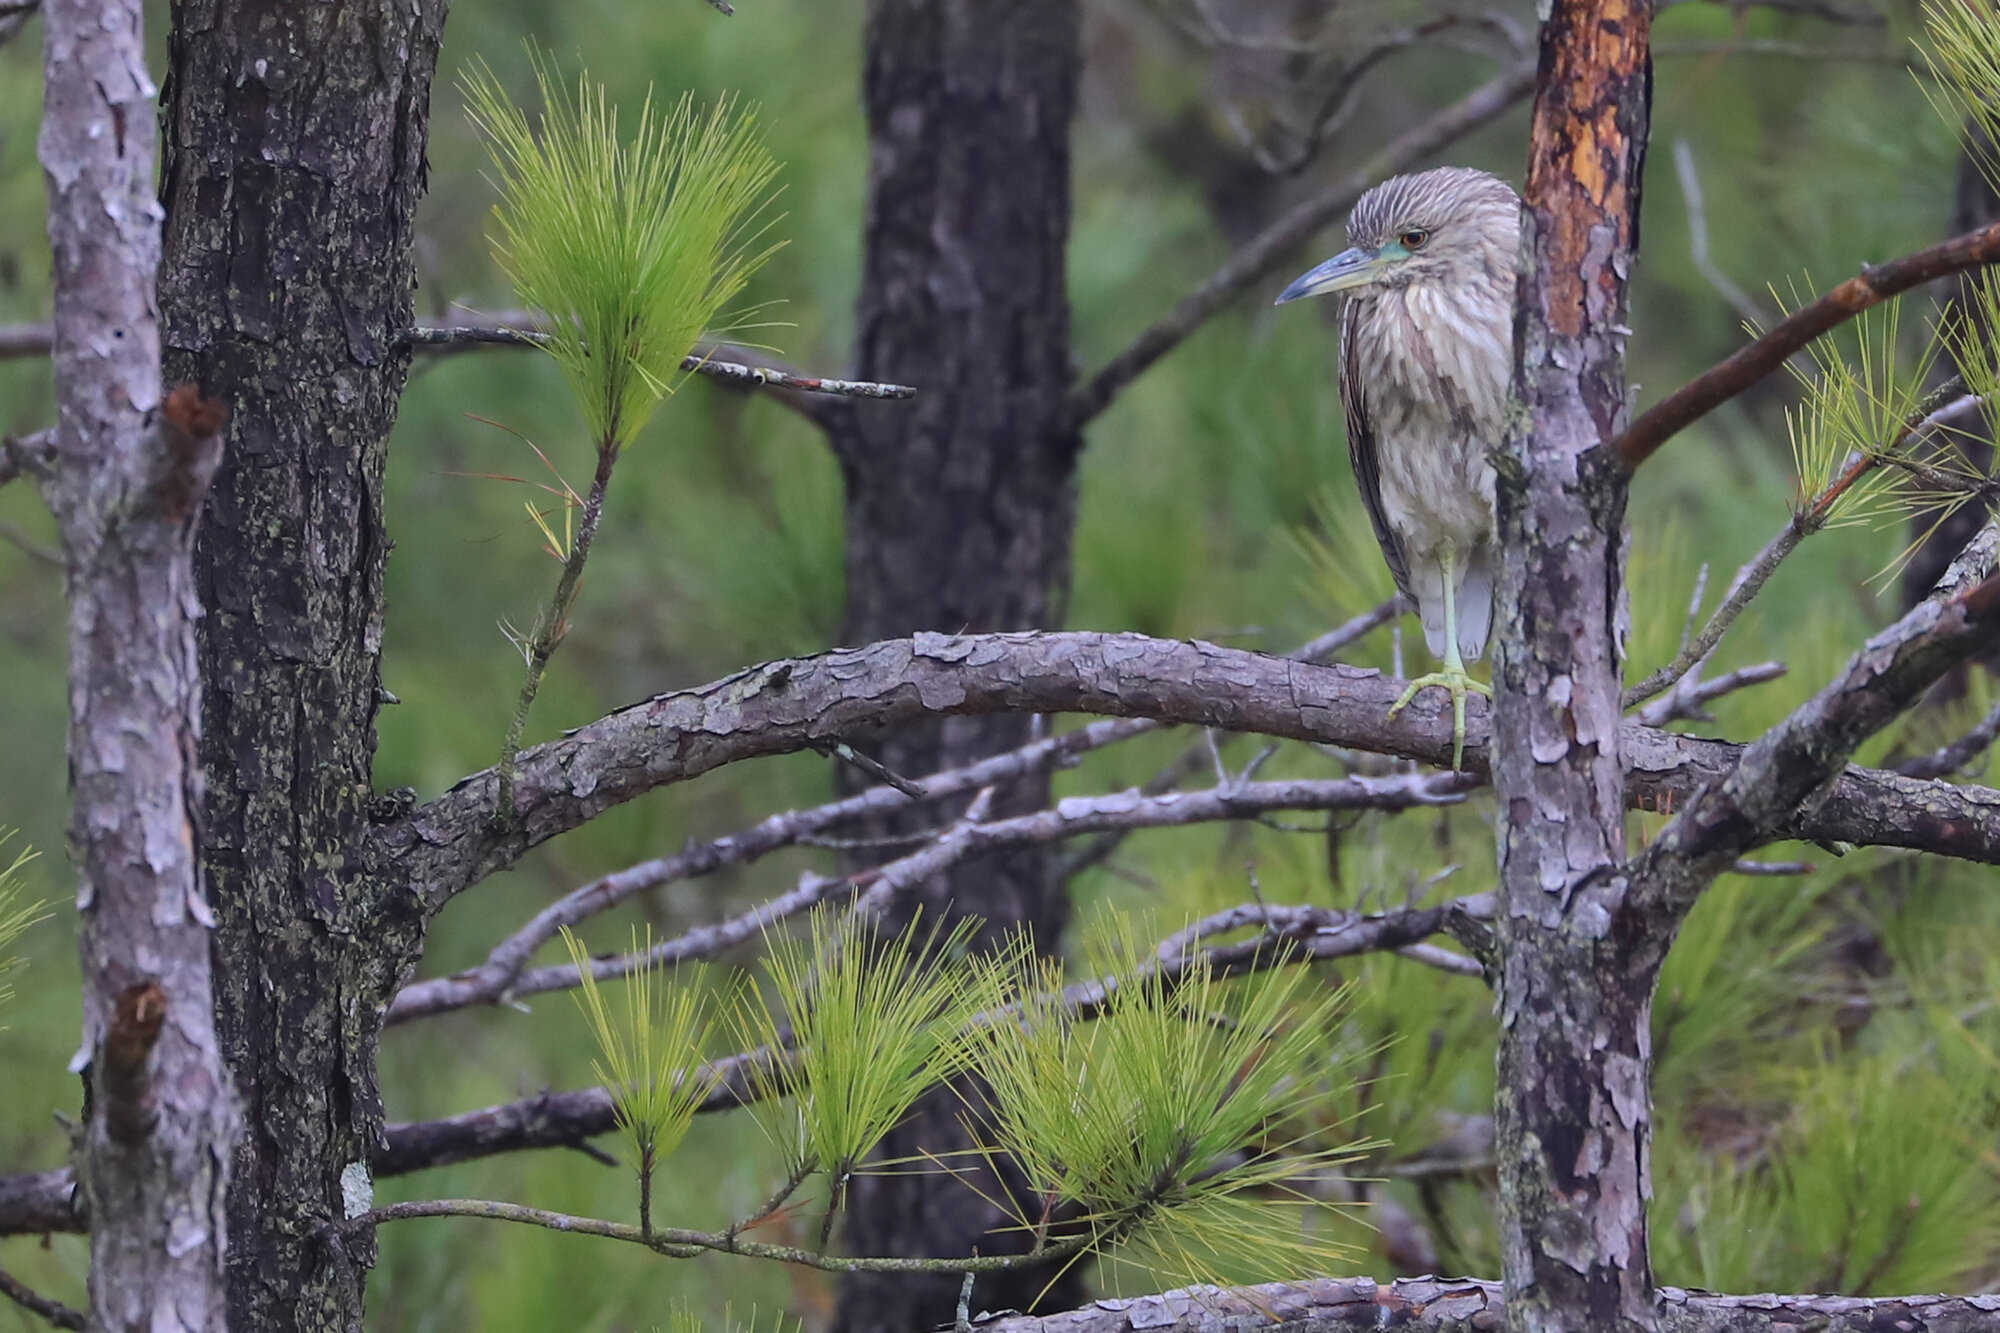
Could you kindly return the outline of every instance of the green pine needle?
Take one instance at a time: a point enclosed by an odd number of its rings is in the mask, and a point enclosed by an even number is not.
[[[686,978],[670,986],[657,965],[640,968],[624,980],[622,1005],[609,1001],[591,971],[591,957],[579,939],[565,927],[561,936],[582,978],[577,1000],[597,1040],[601,1059],[593,1062],[594,1074],[613,1096],[619,1129],[630,1148],[629,1166],[644,1173],[679,1146],[699,1108],[716,1084],[716,1076],[701,1069],[709,1029],[704,988]],[[634,930],[630,947],[634,955],[651,949],[651,932]]]
[[[1800,406],[1787,412],[1787,424],[1800,486],[1794,509],[1813,530],[1864,523],[1903,523],[1924,506],[1924,498],[1901,470],[1874,464],[1908,455],[1908,441],[1900,439],[1925,400],[1926,384],[1938,354],[1940,340],[1927,336],[1917,357],[1904,356],[1900,331],[1900,299],[1894,299],[1863,313],[1838,336],[1820,339],[1809,346],[1817,373],[1794,372],[1805,392]],[[1851,485],[1839,485],[1859,461],[1869,465]]]
[[[1000,1004],[1003,978],[1014,963],[1014,950],[993,959],[968,959],[963,953],[974,923],[964,920],[952,931],[882,937],[868,923],[842,928],[825,909],[813,914],[806,937],[772,937],[768,942],[770,1002],[749,1007],[742,1022],[749,1042],[792,1051],[792,1059],[767,1074],[769,1094],[793,1099],[787,1147],[795,1173],[826,1172],[837,1193],[870,1150],[901,1120],[922,1093],[964,1069],[965,1046],[954,1038],[978,1015]]]
[[[776,165],[759,138],[753,118],[726,100],[702,112],[686,94],[668,112],[657,111],[649,92],[630,143],[619,142],[618,112],[604,88],[580,73],[573,96],[546,61],[534,59],[535,74],[544,106],[537,133],[483,64],[464,81],[471,119],[488,139],[501,193],[492,245],[521,300],[546,320],[547,348],[562,367],[596,444],[614,454],[632,440],[683,375],[681,362],[776,246],[760,246]]]
[[[1970,118],[1982,131],[1982,136],[1969,136],[1977,162],[1989,181],[2000,179],[1993,147],[2000,144],[2000,30],[1992,5],[1984,0],[1927,0],[1922,9],[1928,40],[1921,48],[1934,82],[1919,82],[1940,116],[1955,127]]]
[[[30,927],[48,917],[41,902],[23,902],[22,871],[38,854],[25,849],[16,853],[10,861],[0,865],[0,1005],[12,999],[12,985],[3,979],[21,965],[19,959],[6,956],[4,950]],[[16,835],[12,829],[0,833],[0,852]]]
[[[1232,1276],[1283,1276],[1322,1270],[1345,1252],[1301,1226],[1296,1206],[1306,1203],[1295,1182],[1356,1158],[1364,1145],[1312,1150],[1298,1144],[1300,1120],[1326,1092],[1325,1031],[1336,1022],[1345,994],[1321,991],[1305,969],[1282,969],[1230,984],[1196,962],[1171,986],[1139,968],[1144,952],[1135,946],[1123,951],[1114,972],[1136,978],[1112,991],[1105,1014],[1081,1023],[1063,1009],[1055,964],[1030,969],[1018,1021],[995,1024],[971,1035],[972,1058],[993,1089],[993,1109],[980,1117],[995,1146],[1015,1158],[1037,1196],[1064,1204],[1090,1229],[1096,1250],[1125,1247],[1113,1262],[1142,1262],[1179,1280],[1204,1280],[1224,1269]],[[1033,1230],[1044,1223],[1024,1215],[1020,1225]]]

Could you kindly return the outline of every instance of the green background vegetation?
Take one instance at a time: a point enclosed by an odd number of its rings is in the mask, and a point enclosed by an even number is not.
[[[1659,996],[1656,1260],[1661,1280],[1727,1290],[1936,1290],[2000,1279],[2000,904],[1991,870],[1785,847],[1820,867],[1805,879],[1724,879],[1683,931]],[[1354,498],[1340,435],[1331,305],[1274,311],[1252,298],[1219,318],[1131,389],[1090,431],[1067,624],[1283,649],[1383,597],[1389,584]],[[1874,57],[1827,62],[1740,51],[1661,55],[1632,353],[1643,400],[1734,346],[1741,321],[1695,269],[1670,145],[1687,139],[1701,168],[1714,261],[1748,291],[1833,280],[1941,236],[1949,218],[1956,143],[1906,69],[1899,29],[1858,31],[1689,2],[1660,16],[1663,50],[1735,38],[1835,45]],[[743,0],[733,20],[694,0],[460,3],[439,75],[420,261],[424,313],[514,303],[480,236],[492,197],[457,76],[483,57],[519,97],[532,85],[521,37],[604,80],[618,98],[737,95],[756,106],[780,169],[783,250],[752,281],[747,300],[782,301],[770,339],[794,363],[838,373],[858,278],[867,147],[858,96],[860,0]],[[642,696],[833,642],[841,619],[841,477],[813,430],[778,406],[690,384],[626,451],[568,642],[536,706],[531,742]],[[527,352],[497,350],[418,363],[391,451],[389,600],[379,782],[432,794],[495,757],[521,669],[499,626],[529,624],[557,574],[522,508],[525,488],[464,474],[534,475],[534,457],[493,419],[539,443],[580,489],[591,452],[555,365]],[[1222,260],[1229,242],[1164,146],[1190,124],[1224,135],[1204,61],[1131,0],[1089,0],[1071,283],[1081,359],[1097,365]],[[825,1312],[825,1279],[735,1258],[665,1261],[628,1247],[472,1222],[431,1220],[388,1229],[370,1298],[373,1329],[618,1330],[663,1323],[670,1301]],[[1163,935],[1190,913],[1264,896],[1345,906],[1478,891],[1493,879],[1488,808],[1478,799],[1454,810],[1343,820],[1332,837],[1242,825],[1142,834],[1075,884],[1080,938],[1131,929]],[[1322,969],[1354,989],[1343,1025],[1325,1038],[1357,1080],[1329,1128],[1391,1142],[1370,1159],[1401,1206],[1432,1219],[1445,1271],[1497,1271],[1484,1176],[1412,1177],[1395,1171],[1487,1110],[1493,1041],[1484,989],[1395,957]],[[1775,383],[1694,430],[1647,467],[1633,495],[1635,667],[1671,657],[1698,567],[1710,564],[1709,600],[1784,520],[1795,482],[1781,413],[1795,391]],[[745,764],[619,809],[462,898],[436,924],[424,974],[465,967],[538,904],[591,876],[830,793],[826,761],[800,756]],[[1714,670],[1779,657],[1789,676],[1722,701],[1704,733],[1749,737],[1817,687],[1863,637],[1893,616],[1898,530],[1853,526],[1813,538],[1729,636]],[[58,571],[0,541],[0,818],[46,854],[24,871],[30,894],[65,903],[63,615]],[[436,1116],[590,1079],[590,1042],[569,998],[549,995],[530,1007],[459,1014],[391,1032],[381,1051],[390,1118]],[[59,1163],[78,1023],[72,925],[61,911],[14,946],[27,957],[0,1039],[0,1171]],[[35,30],[0,54],[0,322],[46,318],[48,281],[33,144],[39,95]],[[782,1172],[782,1154],[749,1116],[703,1117],[663,1170],[655,1207],[664,1223],[714,1228],[751,1211]],[[473,1194],[629,1219],[630,1180],[573,1152],[498,1158],[383,1184],[383,1198]],[[1310,174],[1332,174],[1489,71],[1476,56],[1429,51],[1392,58]],[[703,881],[668,886],[585,936],[606,950],[638,920],[664,935],[776,892],[826,854],[795,850]],[[1096,791],[1145,779],[1186,743],[1166,735],[1104,753],[1059,780],[1064,791]],[[7,1268],[73,1302],[85,1267],[80,1241],[0,1249]],[[1968,700],[1872,742],[1864,763],[1955,736],[1989,701],[1983,677]],[[0,430],[47,424],[47,369],[0,363]],[[1448,155],[1518,178],[1526,115],[1517,111]],[[0,491],[0,520],[47,544],[53,529],[25,486]],[[1332,757],[1289,746],[1265,772],[1329,774]],[[1356,1270],[1389,1274],[1374,1233],[1330,1213],[1361,1248]],[[1389,667],[1390,636],[1378,633],[1350,659]]]

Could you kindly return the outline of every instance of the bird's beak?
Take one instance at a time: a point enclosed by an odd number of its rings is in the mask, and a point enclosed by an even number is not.
[[[1274,304],[1282,304],[1306,297],[1347,290],[1371,284],[1387,262],[1387,257],[1381,251],[1351,248],[1318,265],[1295,280],[1279,294]]]

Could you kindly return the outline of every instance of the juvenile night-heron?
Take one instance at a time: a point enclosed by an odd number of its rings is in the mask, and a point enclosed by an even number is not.
[[[1447,167],[1386,180],[1359,198],[1348,222],[1350,248],[1305,273],[1279,295],[1278,303],[1334,292],[1347,293],[1340,325],[1340,386],[1352,466],[1382,551],[1399,589],[1416,603],[1429,649],[1444,669],[1415,679],[1390,711],[1392,716],[1428,685],[1448,690],[1454,706],[1454,768],[1462,763],[1466,694],[1492,692],[1466,673],[1465,662],[1482,656],[1491,627],[1496,564],[1495,475],[1488,452],[1501,441],[1511,368],[1521,203],[1511,186],[1484,171]]]

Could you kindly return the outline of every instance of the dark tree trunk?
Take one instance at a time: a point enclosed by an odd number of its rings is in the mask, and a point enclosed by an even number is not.
[[[1070,556],[1077,435],[1065,407],[1072,380],[1064,258],[1070,217],[1069,136],[1080,59],[1078,0],[872,0],[864,86],[873,147],[865,272],[857,319],[858,373],[922,387],[914,404],[843,404],[828,425],[846,480],[848,603],[844,636],[856,644],[914,632],[1037,628],[1059,618]],[[846,1243],[852,1252],[882,1255],[996,1253],[1021,1239],[988,1233],[1012,1221],[967,1186],[939,1176],[887,1175],[855,1182]],[[965,911],[989,921],[989,934],[1025,928],[1051,948],[1065,916],[1065,899],[1039,852],[1018,852],[966,866],[926,888],[926,916]],[[1018,745],[1028,738],[1028,717],[957,718],[857,740],[899,773],[923,774]],[[837,1326],[846,1333],[922,1328],[953,1316],[957,1279],[866,1275],[844,1280]],[[939,1092],[884,1147],[890,1157],[964,1146],[956,1095]],[[983,1279],[975,1306],[1027,1308],[1050,1278],[1046,1271]],[[996,793],[994,813],[1027,810],[1044,802],[1045,780]],[[1072,1277],[1048,1291],[1050,1308],[1074,1304],[1081,1288]]]
[[[442,0],[292,6],[253,0],[175,0],[165,116],[167,235],[160,290],[169,379],[196,380],[232,406],[226,457],[196,548],[207,782],[203,859],[218,922],[213,944],[218,1027],[247,1120],[229,1191],[230,1326],[241,1330],[358,1329],[373,1239],[336,1241],[325,1228],[355,1204],[383,1126],[375,1070],[380,1008],[419,947],[422,920],[409,899],[359,869],[371,789],[386,550],[380,507],[386,443],[405,378],[413,300],[412,223],[423,182],[429,94],[446,7]]]
[[[1519,297],[1515,389],[1523,408],[1501,454],[1499,500],[1503,561],[1492,771],[1500,817],[1500,1043],[1495,1122],[1508,1324],[1517,1333],[1601,1333],[1655,1326],[1648,1253],[1650,1000],[1663,941],[1630,939],[1617,925],[1626,891],[1618,629],[1627,475],[1611,447],[1628,418],[1623,358],[1628,278],[1637,249],[1638,196],[1651,106],[1647,0],[1557,0],[1543,29],[1526,196],[1528,215]]]

